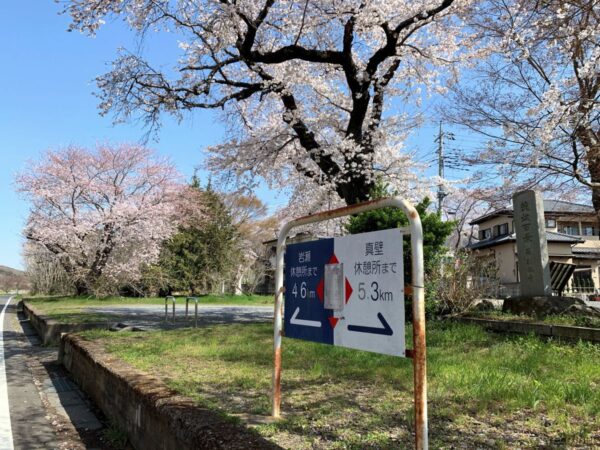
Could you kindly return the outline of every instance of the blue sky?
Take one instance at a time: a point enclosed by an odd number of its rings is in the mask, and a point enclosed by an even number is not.
[[[67,16],[59,15],[62,6],[50,0],[0,1],[0,38],[3,61],[0,73],[1,98],[0,103],[0,264],[22,269],[20,232],[28,213],[28,204],[14,192],[13,180],[15,172],[27,170],[27,160],[35,159],[47,148],[58,148],[72,144],[92,147],[99,142],[138,142],[145,132],[141,125],[130,123],[113,126],[111,117],[100,117],[97,107],[98,99],[92,95],[95,89],[94,78],[106,72],[119,47],[136,49],[136,37],[119,22],[107,24],[94,39],[75,32],[66,32],[69,21]],[[195,167],[202,165],[202,148],[218,142],[223,133],[223,128],[216,120],[216,115],[209,111],[199,111],[180,124],[167,118],[159,134],[160,141],[148,144],[162,154],[168,155],[186,177],[191,176]],[[430,160],[438,124],[433,124],[423,129],[412,142],[422,147],[424,158]],[[157,55],[165,55],[165,63],[175,49],[176,42],[165,39],[152,39],[150,45],[154,62]],[[286,199],[262,187],[257,194],[273,209],[282,205]]]
[[[13,178],[16,171],[27,170],[27,160],[37,158],[43,150],[74,144],[93,147],[97,142],[138,142],[144,134],[143,128],[133,123],[114,126],[110,117],[100,117],[97,108],[97,98],[93,96],[95,77],[107,71],[109,62],[115,57],[117,47],[135,48],[135,38],[120,23],[111,24],[93,39],[75,32],[67,33],[68,17],[59,15],[60,6],[50,0],[44,1],[23,0],[18,2],[0,2],[0,41],[2,45],[3,61],[0,76],[2,91],[0,112],[0,265],[22,268],[20,232],[28,212],[28,204],[14,192]],[[191,176],[195,166],[201,165],[201,148],[219,141],[222,131],[210,112],[200,111],[180,125],[168,119],[160,133],[160,141],[149,144],[160,153],[169,156],[185,176]],[[163,49],[169,43],[159,43],[158,51]],[[262,198],[269,195],[262,191]]]

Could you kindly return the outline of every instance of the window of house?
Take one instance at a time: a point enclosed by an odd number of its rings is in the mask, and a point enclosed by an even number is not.
[[[558,232],[570,235],[579,235],[579,224],[576,222],[559,222],[558,225]]]
[[[499,235],[507,235],[509,232],[508,227],[508,223],[503,223],[505,224],[500,224],[498,227]]]
[[[501,224],[494,226],[493,231],[493,235],[494,237],[506,235],[508,234],[508,223],[503,223],[505,224]]]
[[[596,236],[598,235],[598,231],[596,225],[593,223],[582,223],[582,235],[585,236]]]
[[[488,229],[479,230],[479,239],[482,240],[488,239],[492,237],[492,231],[489,227]]]
[[[594,282],[592,276],[592,271],[591,266],[578,266],[575,270],[572,280],[572,287],[575,292],[583,292],[592,291],[594,288]]]
[[[548,228],[556,228],[556,220],[554,219],[546,219],[545,223],[545,227]]]

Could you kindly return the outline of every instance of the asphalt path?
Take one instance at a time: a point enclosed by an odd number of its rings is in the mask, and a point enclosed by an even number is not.
[[[166,316],[164,305],[134,305],[106,307],[95,307],[85,308],[84,311],[109,315],[111,322],[118,323],[124,326],[132,326],[144,329],[167,329],[193,326],[195,322],[195,306],[193,302],[189,302],[188,316],[185,315],[185,302],[178,302],[175,306],[175,317],[173,321],[172,303],[169,303]],[[217,324],[238,323],[269,322],[273,320],[274,306],[242,306],[204,305],[198,304],[198,326]]]
[[[11,297],[3,296],[0,299],[0,326],[1,336],[0,345],[2,349],[0,353],[0,449],[4,450],[37,449],[50,449],[58,447],[57,437],[44,407],[28,363],[29,356],[28,351],[29,344],[19,322],[16,312],[16,302]]]
[[[0,296],[0,450],[63,449],[76,450],[113,448],[105,442],[103,432],[104,426],[97,417],[94,406],[70,379],[69,375],[57,360],[57,347],[43,347],[39,337],[22,312],[17,312],[17,302],[9,296]]]

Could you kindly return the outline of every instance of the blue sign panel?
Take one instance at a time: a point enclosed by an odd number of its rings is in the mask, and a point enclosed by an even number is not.
[[[324,267],[334,255],[334,238],[302,243],[287,245],[285,257],[285,309],[284,314],[285,336],[300,339],[329,344],[333,344],[333,330],[329,321],[334,311],[325,309],[324,304]]]

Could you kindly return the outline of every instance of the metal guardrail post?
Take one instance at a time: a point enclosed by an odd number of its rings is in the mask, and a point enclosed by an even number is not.
[[[168,301],[172,299],[172,322],[175,323],[175,310],[176,298],[173,296],[169,296],[165,297],[165,322],[169,321],[168,320]]]
[[[281,347],[283,332],[283,266],[284,252],[287,236],[293,228],[300,226],[386,207],[395,207],[404,211],[409,221],[409,228],[411,239],[412,263],[413,328],[413,343],[414,347],[412,354],[414,373],[415,430],[415,449],[422,450],[428,448],[427,391],[426,368],[426,348],[425,325],[423,235],[421,222],[418,212],[409,202],[399,197],[392,197],[375,200],[328,211],[324,211],[290,221],[283,226],[278,237],[276,252],[274,331],[274,366],[272,380],[272,417],[280,417],[281,391]]]
[[[175,297],[173,296],[166,296],[165,299],[165,322],[168,322],[168,301],[171,300],[172,300],[173,304],[173,321],[175,316],[174,317],[175,311],[174,312],[175,304]]]
[[[198,303],[199,299],[197,297],[193,296],[189,296],[187,297],[186,298],[186,319],[187,321],[188,313],[188,304],[190,300],[194,300],[195,304],[195,318],[194,327],[197,327],[198,313]]]

